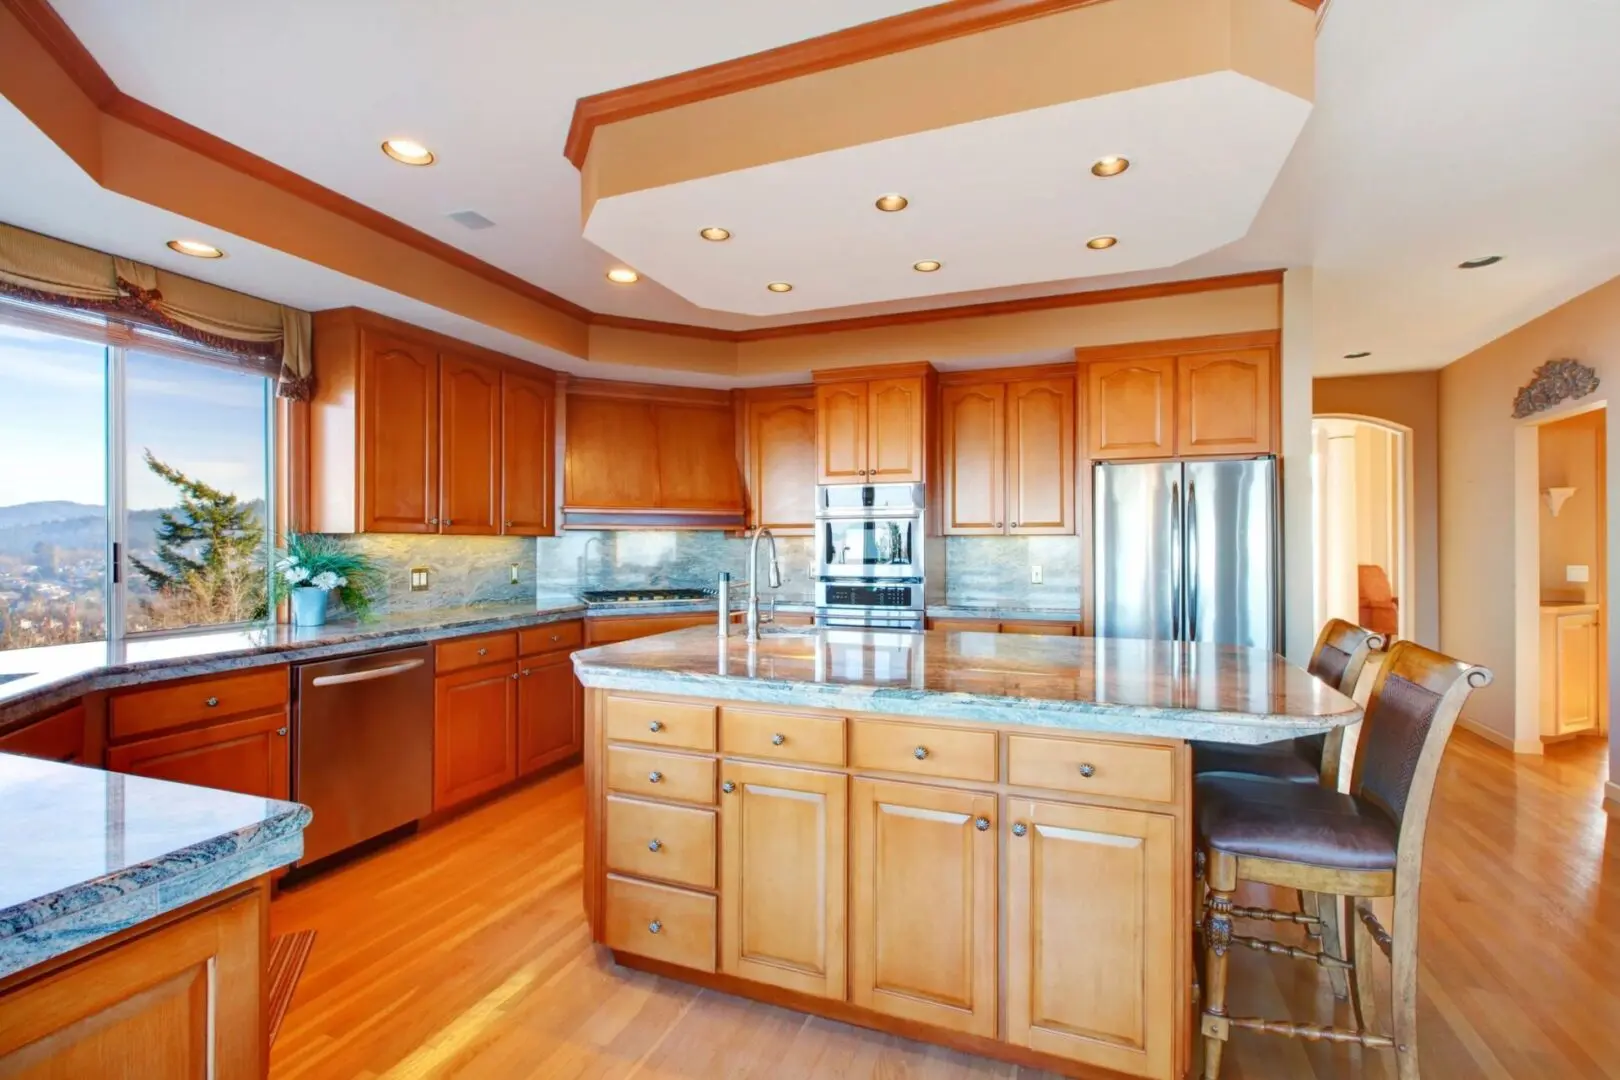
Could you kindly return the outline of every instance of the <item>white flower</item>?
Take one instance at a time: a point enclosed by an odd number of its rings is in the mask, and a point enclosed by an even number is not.
[[[284,572],[299,565],[299,561],[295,555],[289,555],[277,561],[275,569],[279,572]]]
[[[324,571],[312,577],[311,584],[324,592],[328,592],[345,582],[333,571]]]
[[[307,580],[310,576],[308,569],[303,567],[293,566],[283,571],[283,577],[289,584],[297,586]]]

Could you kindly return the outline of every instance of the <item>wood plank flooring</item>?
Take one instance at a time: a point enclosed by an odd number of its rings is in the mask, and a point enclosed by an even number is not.
[[[1034,1080],[1039,1074],[614,968],[590,942],[580,909],[583,788],[574,768],[282,894],[272,906],[272,932],[317,929],[318,942],[273,1050],[271,1078],[543,1078],[547,1080],[710,1080],[714,1078],[940,1080],[992,1077]],[[1429,839],[1422,904],[1420,1039],[1425,1080],[1578,1080],[1620,1076],[1620,852],[1600,803],[1605,751],[1595,739],[1553,746],[1545,759],[1515,759],[1468,733],[1458,732],[1445,760]],[[1393,1080],[1393,1060],[1375,1053],[1235,1031],[1222,1076],[1228,1080]],[[1246,952],[1233,960],[1233,1012],[1349,1023],[1315,966]]]

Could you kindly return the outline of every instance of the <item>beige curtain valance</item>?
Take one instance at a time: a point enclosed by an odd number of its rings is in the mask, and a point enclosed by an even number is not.
[[[120,258],[0,223],[0,293],[38,302],[96,311],[114,317],[163,327],[181,337],[237,356],[246,364],[277,379],[280,396],[307,400],[313,384],[310,317],[307,312],[266,301],[127,259]]]

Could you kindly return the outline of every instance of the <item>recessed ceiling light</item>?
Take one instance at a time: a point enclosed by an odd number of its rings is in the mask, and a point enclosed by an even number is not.
[[[422,144],[414,140],[402,138],[391,138],[384,141],[381,145],[382,150],[391,158],[405,164],[415,166],[430,166],[435,160],[435,155]]]
[[[1352,360],[1365,358],[1371,355],[1371,351],[1359,351],[1344,354],[1343,358]]]
[[[1087,242],[1087,247],[1094,250],[1104,250],[1112,247],[1116,245],[1118,241],[1116,237],[1109,235],[1104,235],[1091,238]]]
[[[169,248],[179,253],[194,257],[210,259],[216,259],[224,257],[224,252],[215,246],[198,241],[183,239],[178,239],[166,242]]]
[[[792,291],[793,285],[786,282],[771,282],[766,286],[768,290],[777,293],[784,293]]]
[[[1129,168],[1130,164],[1129,159],[1119,156],[1105,156],[1094,163],[1090,172],[1099,177],[1111,177],[1121,174]]]
[[[613,268],[606,272],[607,279],[618,284],[632,284],[639,281],[639,274],[634,270],[627,268]]]
[[[941,269],[942,263],[936,260],[923,260],[913,264],[913,269],[919,272],[930,273]]]
[[[1503,257],[1499,255],[1490,255],[1466,260],[1458,264],[1458,268],[1463,269],[1474,269],[1486,267],[1492,265],[1501,261]]]
[[[885,212],[897,212],[905,209],[908,205],[908,199],[901,194],[891,193],[879,197],[875,203],[876,208]]]
[[[708,241],[718,242],[727,240],[731,237],[731,233],[727,229],[719,227],[708,227],[700,230],[700,236],[704,239]]]

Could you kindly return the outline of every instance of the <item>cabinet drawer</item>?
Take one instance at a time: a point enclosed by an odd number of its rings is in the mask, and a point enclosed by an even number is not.
[[[1010,785],[1055,789],[1077,793],[1172,803],[1176,794],[1176,752],[1170,747],[1019,735],[1009,736],[1008,761]]]
[[[799,715],[729,708],[722,709],[720,720],[721,748],[727,755],[835,766],[845,764],[844,723],[843,718]]]
[[[717,904],[714,896],[628,879],[610,873],[606,880],[603,942],[611,948],[707,972],[716,971]]]
[[[435,647],[435,672],[440,675],[466,668],[512,660],[517,657],[517,635],[511,631],[463,638],[438,643]]]
[[[1033,620],[1020,622],[1009,621],[1001,623],[1000,632],[1007,634],[1065,636],[1076,636],[1078,628],[1076,624],[1057,621],[1043,621]]]
[[[277,666],[227,676],[164,684],[148,689],[117,694],[109,700],[109,736],[113,741],[248,712],[265,712],[284,707],[289,699],[289,679],[287,666]]]
[[[527,656],[576,647],[583,643],[583,623],[577,620],[524,628],[518,631],[518,655]]]
[[[606,863],[609,870],[707,889],[716,888],[716,813],[712,810],[653,803],[611,795],[606,800]]]
[[[948,632],[975,632],[994,633],[998,632],[1000,625],[996,620],[988,620],[961,618],[931,618],[927,620],[930,629]]]
[[[713,706],[609,696],[604,705],[604,727],[608,740],[618,742],[630,742],[711,752],[715,749],[715,710]]]
[[[854,720],[851,724],[850,763],[855,769],[909,773],[939,777],[992,782],[998,780],[996,734],[989,732],[880,721]]]
[[[691,803],[714,805],[717,769],[714,758],[669,754],[629,747],[609,746],[606,755],[606,787],[612,791]]]

